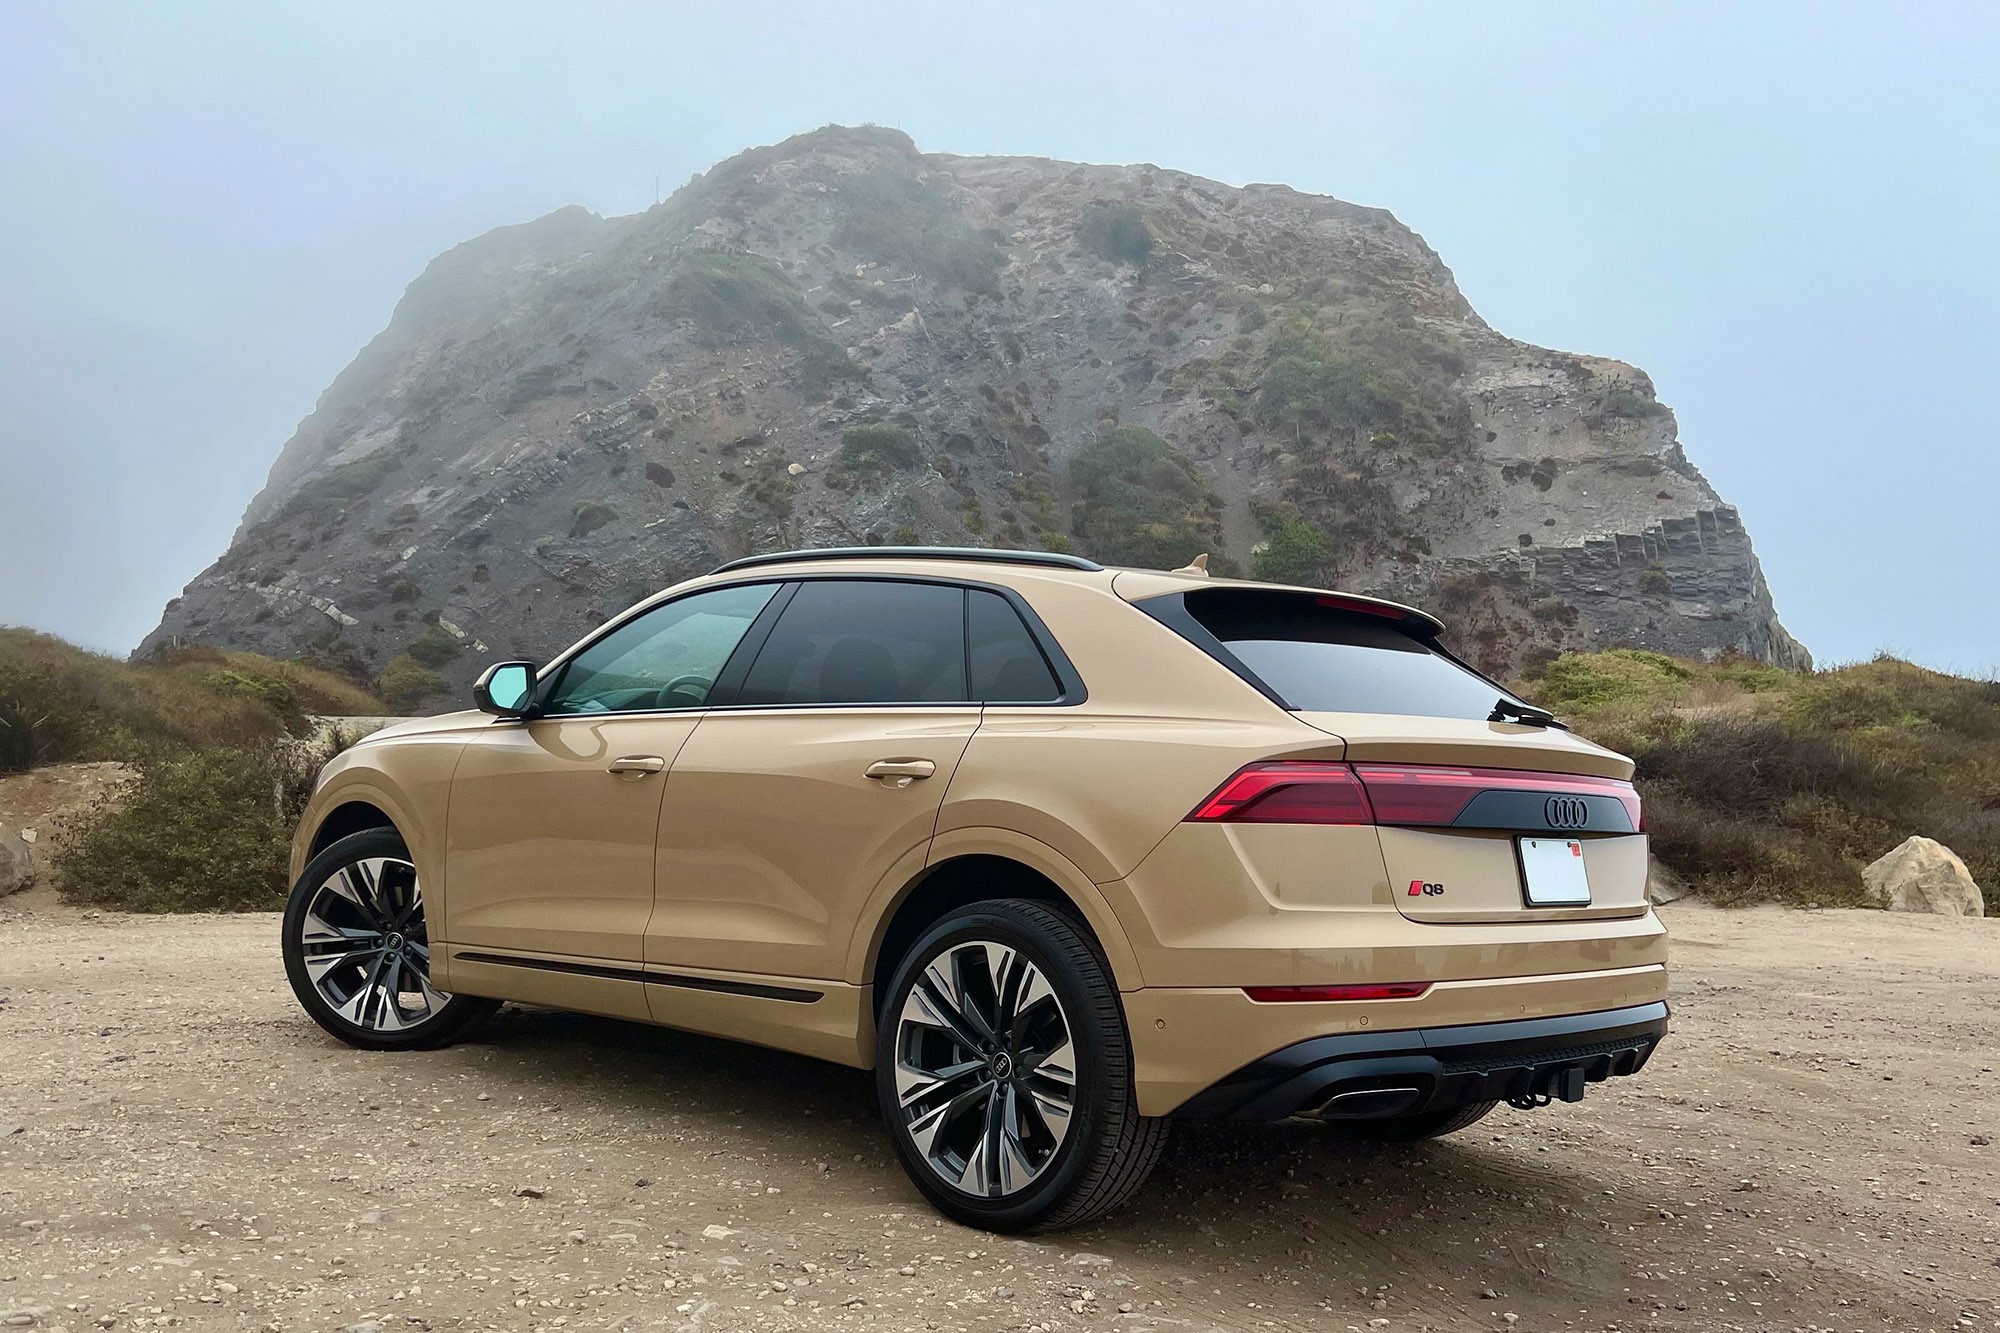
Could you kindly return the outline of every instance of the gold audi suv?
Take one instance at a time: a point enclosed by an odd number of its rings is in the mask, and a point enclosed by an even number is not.
[[[312,1019],[351,1045],[389,1050],[447,1043],[508,1000],[666,1025],[873,1069],[884,1123],[915,1186],[951,1218],[1000,1232],[1080,1223],[1140,1188],[1175,1118],[1309,1119],[1380,1138],[1415,1139],[1465,1128],[1504,1100],[1520,1108],[1581,1099],[1589,1083],[1638,1072],[1666,1031],[1666,935],[1645,897],[1647,848],[1629,760],[1582,739],[1450,655],[1430,615],[1378,599],[1010,551],[862,547],[740,559],[633,606],[547,665],[500,662],[475,685],[476,710],[392,725],[329,763],[297,833],[282,948],[292,987]]]

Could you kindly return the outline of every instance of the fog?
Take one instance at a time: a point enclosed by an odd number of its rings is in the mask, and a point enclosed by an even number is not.
[[[635,211],[724,156],[829,122],[892,124],[927,150],[1154,163],[1235,183],[1270,180],[1391,210],[1438,249],[1478,312],[1508,335],[1639,364],[1678,415],[1687,454],[1745,515],[1786,625],[1825,663],[1887,651],[1977,674],[2000,665],[1992,531],[2000,490],[1991,387],[2000,351],[2000,282],[1989,249],[1999,231],[2000,11],[1972,6],[1831,6],[1092,6],[533,6],[484,4],[265,6],[10,4],[0,14],[0,618],[122,653],[154,625],[162,604],[221,552],[283,441],[432,255],[477,233],[576,202],[605,214]]]

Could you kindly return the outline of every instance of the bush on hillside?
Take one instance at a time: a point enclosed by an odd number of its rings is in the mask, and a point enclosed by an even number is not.
[[[1219,555],[1224,546],[1220,523],[1221,499],[1189,458],[1152,431],[1138,426],[1119,426],[1106,431],[1079,451],[1070,464],[1070,478],[1077,495],[1074,527],[1084,550],[1096,560],[1164,570],[1179,567],[1201,552],[1212,553],[1211,569],[1223,574]]]
[[[842,431],[839,466],[844,470],[863,475],[877,475],[916,467],[922,463],[922,452],[915,437],[908,430],[886,423],[873,423],[849,427]]]
[[[1954,677],[1889,658],[1802,675],[1741,658],[1702,665],[1636,650],[1559,657],[1521,687],[1527,696],[1563,715],[1584,735],[1634,756],[1656,856],[1718,901],[1776,900],[1848,905],[1861,902],[1860,869],[1914,833],[1934,838],[1956,850],[1987,894],[1989,910],[2000,912],[2000,683]]]
[[[1154,243],[1154,238],[1147,226],[1141,211],[1135,205],[1098,202],[1087,206],[1079,217],[1078,238],[1087,249],[1112,262],[1143,266]]]
[[[279,765],[270,751],[220,748],[145,762],[139,780],[115,807],[93,813],[76,838],[59,846],[53,860],[63,896],[70,901],[141,912],[280,910],[287,894],[289,837],[296,811],[283,808]]]
[[[205,647],[167,646],[146,660],[125,661],[84,650],[52,636],[24,629],[0,627],[0,765],[81,761],[132,761],[215,746],[251,747],[296,730],[306,714],[363,715],[386,712],[378,698],[334,673],[304,663]]]

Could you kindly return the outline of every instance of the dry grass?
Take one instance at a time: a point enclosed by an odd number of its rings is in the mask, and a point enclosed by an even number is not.
[[[387,712],[379,698],[327,670],[250,653],[196,647],[170,650],[149,661],[129,662],[81,649],[54,637],[24,629],[0,627],[0,768],[24,768],[36,763],[103,760],[134,761],[216,747],[254,747],[301,728],[308,714],[361,715]]]
[[[1851,904],[1861,901],[1860,868],[1914,833],[1934,838],[1958,851],[1986,893],[1990,911],[2000,912],[2000,683],[1953,677],[1888,657],[1802,676],[1740,659],[1702,665],[1644,652],[1616,651],[1559,658],[1521,686],[1528,696],[1560,713],[1583,734],[1635,756],[1655,853],[1709,896],[1725,902],[1773,899],[1798,903]]]

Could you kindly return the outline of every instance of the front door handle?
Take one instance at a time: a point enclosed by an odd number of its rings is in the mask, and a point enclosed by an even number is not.
[[[614,774],[624,774],[641,775],[662,772],[667,765],[663,757],[654,755],[629,755],[613,760],[608,767],[608,771]]]
[[[899,788],[908,786],[911,782],[931,777],[936,771],[936,763],[923,759],[906,760],[883,760],[872,763],[865,770],[866,777],[883,781],[888,785]]]

